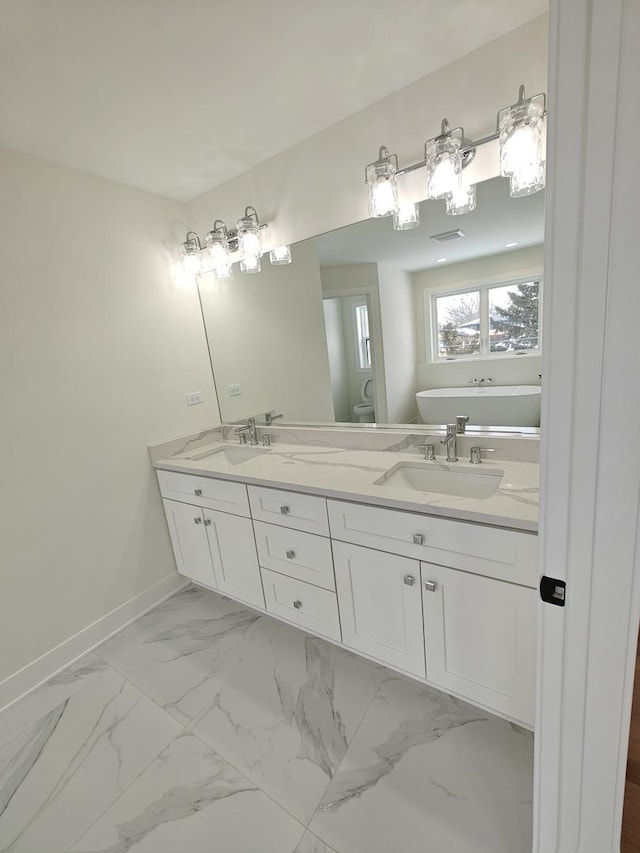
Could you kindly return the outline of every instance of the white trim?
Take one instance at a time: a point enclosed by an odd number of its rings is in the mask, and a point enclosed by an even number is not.
[[[190,584],[181,575],[171,574],[162,579],[100,618],[27,665],[0,682],[0,712],[19,700],[78,659],[92,651],[111,637],[171,596]]]
[[[640,109],[636,91],[640,70],[640,4],[635,0],[551,0],[548,182],[545,264],[547,287],[545,315],[547,333],[543,393],[541,552],[544,573],[567,581],[567,607],[540,606],[539,686],[534,799],[534,853],[619,853],[631,700],[640,613],[640,561],[638,550],[640,503],[640,399],[637,390],[640,361],[635,320],[640,310],[640,295],[636,283],[636,200],[640,182],[637,140],[640,130]]]

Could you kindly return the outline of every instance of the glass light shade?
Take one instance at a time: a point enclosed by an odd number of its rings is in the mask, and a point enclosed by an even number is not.
[[[222,264],[215,268],[215,274],[218,279],[223,280],[230,279],[233,277],[232,272],[232,264],[229,262],[227,262]]]
[[[456,190],[460,186],[462,169],[461,139],[448,134],[431,140],[426,144],[425,153],[427,176],[427,197],[431,199],[442,199]]]
[[[286,245],[272,249],[269,254],[271,265],[282,265],[291,263],[292,259],[290,246]]]
[[[240,271],[246,273],[259,273],[261,270],[261,264],[260,255],[245,255],[240,262]]]
[[[206,239],[206,245],[202,253],[202,267],[203,271],[217,270],[220,267],[228,264],[229,252],[228,240],[221,234],[212,231],[207,234]]]
[[[369,216],[374,217],[381,217],[395,214],[398,208],[398,200],[396,180],[395,176],[396,170],[395,165],[389,160],[380,160],[366,166],[366,181],[369,188]]]
[[[237,221],[238,243],[238,250],[242,256],[253,257],[260,257],[262,254],[262,246],[260,230],[257,224],[250,217],[243,217]]]
[[[463,183],[446,198],[446,213],[449,215],[460,215],[472,212],[476,207],[476,186]]]
[[[420,225],[420,212],[417,204],[401,204],[393,218],[393,228],[396,230],[410,230]]]
[[[544,188],[546,176],[546,164],[544,132],[544,117],[545,107],[543,95],[538,95],[500,111],[498,115],[498,126],[500,142],[500,174],[510,178],[510,197],[519,197],[532,194]]]
[[[200,251],[196,246],[186,243],[182,243],[182,257],[181,262],[184,273],[190,276],[194,276],[198,274],[202,271],[202,267]]]

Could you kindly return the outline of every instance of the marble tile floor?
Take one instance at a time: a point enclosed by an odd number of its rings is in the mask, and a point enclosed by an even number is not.
[[[336,853],[525,853],[531,850],[533,735],[328,644],[209,592],[189,586],[0,715],[0,850],[12,853]]]

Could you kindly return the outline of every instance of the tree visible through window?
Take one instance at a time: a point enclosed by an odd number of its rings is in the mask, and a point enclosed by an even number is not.
[[[475,289],[432,296],[435,347],[434,358],[439,359],[452,359],[460,357],[479,357],[502,353],[519,354],[539,349],[539,323],[541,282],[537,280],[512,282],[501,285],[486,285]]]

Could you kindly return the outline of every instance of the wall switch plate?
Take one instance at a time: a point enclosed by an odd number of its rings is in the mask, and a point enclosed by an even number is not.
[[[228,386],[228,393],[229,397],[242,395],[241,394],[240,384],[232,384]]]
[[[203,403],[203,399],[202,392],[199,391],[197,392],[186,393],[186,398],[187,406],[191,406],[201,404]]]

